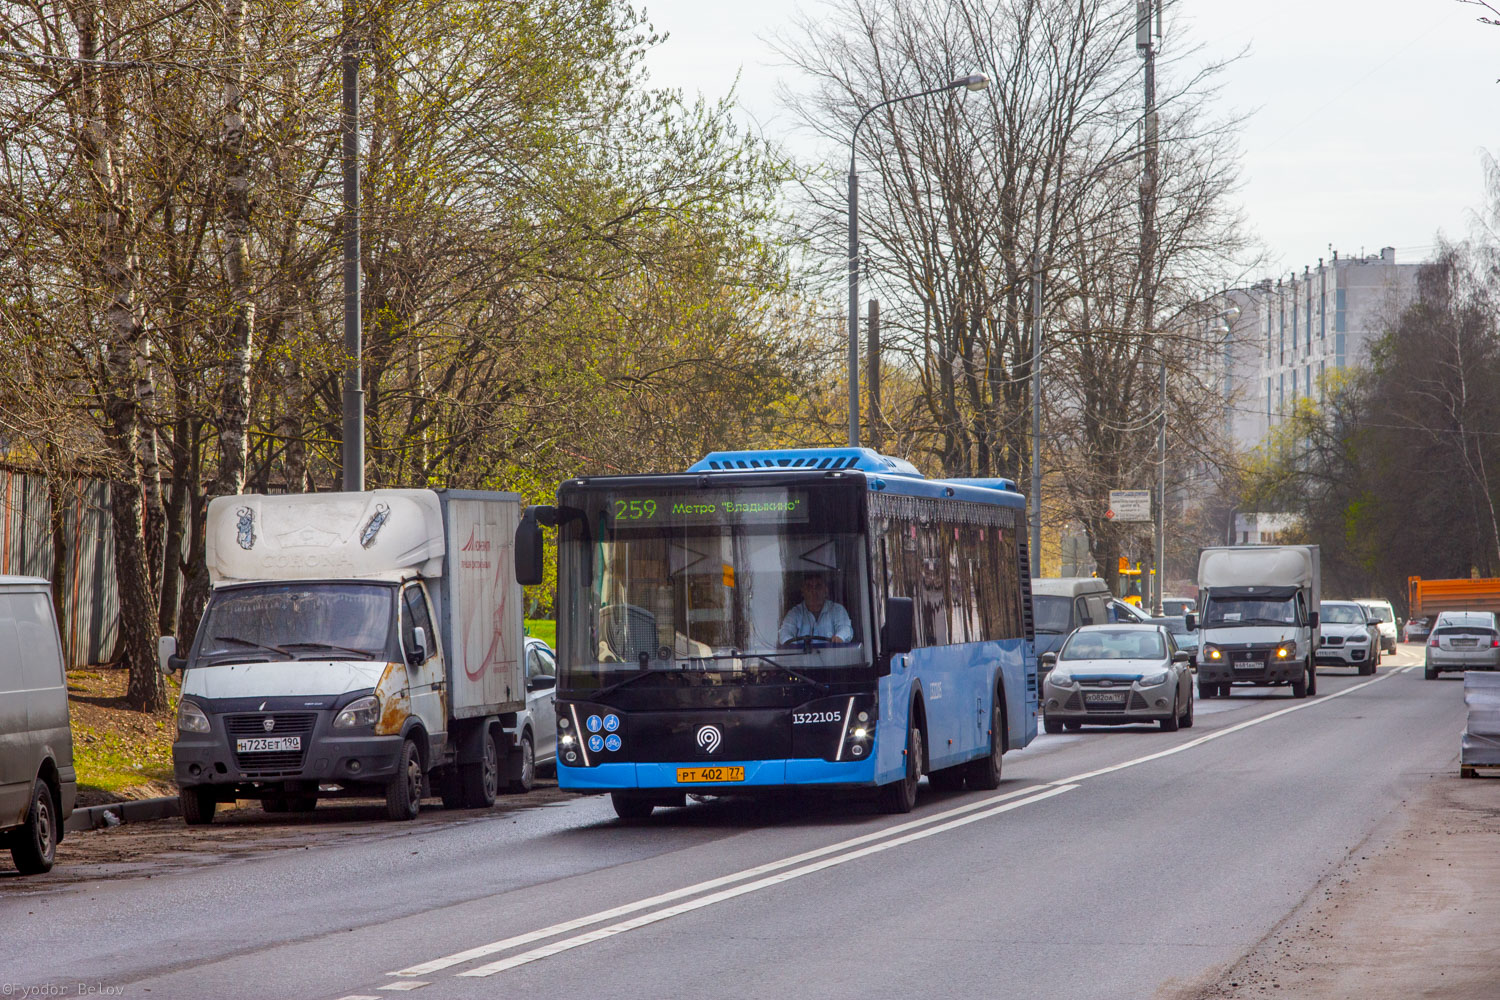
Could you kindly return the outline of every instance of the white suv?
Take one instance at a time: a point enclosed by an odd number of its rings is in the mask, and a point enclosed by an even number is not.
[[[1371,598],[1356,599],[1356,601],[1368,609],[1372,617],[1379,619],[1378,627],[1381,647],[1384,652],[1395,653],[1398,639],[1398,629],[1393,607],[1389,601]]]

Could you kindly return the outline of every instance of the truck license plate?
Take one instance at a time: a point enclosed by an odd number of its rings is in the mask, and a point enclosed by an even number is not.
[[[241,738],[236,741],[236,751],[240,753],[255,752],[275,752],[296,751],[301,749],[301,741],[300,736],[288,736],[268,738]]]
[[[1233,670],[1242,672],[1260,671],[1264,665],[1262,661],[1258,660],[1235,660],[1233,663]]]
[[[677,768],[677,783],[712,783],[741,782],[745,780],[745,770],[743,766],[730,766],[726,767],[703,767]]]

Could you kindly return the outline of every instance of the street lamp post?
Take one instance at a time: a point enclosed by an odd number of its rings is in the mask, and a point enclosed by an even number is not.
[[[1164,613],[1163,603],[1165,583],[1165,511],[1166,465],[1167,391],[1167,369],[1162,336],[1158,335],[1157,340],[1159,359],[1159,404],[1160,408],[1157,450],[1158,480],[1154,519],[1155,549],[1154,555],[1155,575],[1153,614],[1159,617]],[[1240,309],[1234,305],[1217,313],[1217,325],[1213,328],[1215,332],[1226,336],[1230,334],[1232,323],[1240,316]]]
[[[983,74],[972,74],[936,88],[888,99],[875,104],[860,116],[851,135],[848,181],[848,287],[849,294],[848,313],[849,446],[855,447],[860,445],[858,384],[859,370],[858,332],[859,312],[858,205],[858,177],[855,165],[855,154],[858,131],[870,114],[888,105],[963,88],[972,91],[984,90],[988,85],[988,77]]]

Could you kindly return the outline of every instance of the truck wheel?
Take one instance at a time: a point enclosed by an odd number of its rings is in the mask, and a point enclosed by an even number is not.
[[[532,735],[529,730],[524,730],[516,747],[516,753],[520,755],[520,766],[519,775],[508,784],[509,791],[513,793],[522,793],[529,792],[534,786],[536,770],[534,746]]]
[[[408,821],[416,818],[420,808],[420,796],[423,776],[420,755],[415,741],[409,739],[404,742],[397,775],[386,787],[386,806],[388,819],[395,821]]]
[[[1307,665],[1307,677],[1306,692],[1309,697],[1315,696],[1317,692],[1317,678],[1316,667],[1314,663],[1310,662]]]
[[[207,825],[212,822],[218,801],[211,788],[204,786],[196,786],[179,790],[179,798],[183,819],[187,825]]]
[[[302,813],[314,811],[318,800],[316,796],[308,795],[292,796],[286,800],[287,812]]]
[[[283,797],[261,799],[261,808],[265,813],[274,814],[280,814],[288,812],[290,808],[288,799]]]
[[[465,808],[489,808],[494,805],[499,787],[499,758],[493,730],[487,727],[481,737],[481,760],[459,766],[458,777],[462,790],[462,799]]]
[[[38,779],[34,784],[31,802],[22,827],[13,831],[10,848],[13,861],[18,871],[24,875],[43,874],[54,866],[58,833],[58,811],[50,789],[43,780]]]
[[[913,719],[909,724],[907,745],[905,774],[902,778],[881,787],[878,793],[878,803],[881,811],[890,814],[908,814],[914,806],[922,771],[923,745],[922,732]]]
[[[995,790],[1000,786],[1002,778],[1002,760],[1005,744],[1005,734],[1003,728],[1003,719],[999,699],[1001,694],[997,691],[992,711],[990,752],[985,757],[972,761],[965,765],[965,775],[969,788],[976,790]]]
[[[612,805],[619,819],[629,822],[639,822],[647,819],[651,816],[656,804],[649,798],[622,792],[611,792],[611,799]]]

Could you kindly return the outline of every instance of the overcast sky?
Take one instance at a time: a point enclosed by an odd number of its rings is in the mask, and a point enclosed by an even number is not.
[[[1454,0],[1182,0],[1168,43],[1172,48],[1201,43],[1204,58],[1225,58],[1248,46],[1248,55],[1227,72],[1223,98],[1226,111],[1253,112],[1242,137],[1244,183],[1240,195],[1247,218],[1268,256],[1267,276],[1317,263],[1332,247],[1347,256],[1394,245],[1407,262],[1430,255],[1436,232],[1463,237],[1484,196],[1480,149],[1500,152],[1500,28],[1477,23],[1486,10]],[[738,73],[741,113],[767,137],[787,144],[799,157],[830,155],[792,132],[792,118],[777,104],[776,84],[802,85],[795,71],[781,64],[771,45],[774,33],[788,31],[797,11],[818,12],[818,0],[646,0],[650,21],[671,36],[648,60],[653,82],[716,98],[728,93]]]

